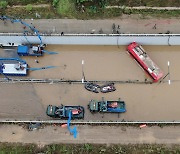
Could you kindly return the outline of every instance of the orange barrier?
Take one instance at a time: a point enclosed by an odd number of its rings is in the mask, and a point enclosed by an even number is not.
[[[67,124],[62,124],[61,126],[62,128],[66,128],[67,126]]]
[[[146,124],[142,124],[141,126],[140,124],[140,128],[143,128],[148,126]]]

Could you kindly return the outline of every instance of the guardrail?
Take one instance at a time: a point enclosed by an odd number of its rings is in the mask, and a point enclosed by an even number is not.
[[[0,81],[0,83],[47,83],[51,84],[64,83],[73,84],[71,83],[79,84],[83,84],[81,80],[69,80],[53,79],[11,79],[1,78]],[[113,80],[109,81],[111,80],[107,81],[95,80],[91,80],[87,82],[98,83],[116,83],[123,84],[127,83],[132,84],[150,84],[154,83],[150,81],[145,81],[133,80],[119,81],[121,80],[117,81],[118,80],[114,81]],[[84,81],[85,83],[88,81]]]
[[[145,124],[143,123],[148,124],[180,124],[180,121],[71,121],[71,124]],[[0,123],[34,123],[51,124],[62,124],[67,123],[67,120],[24,120],[26,121],[22,120],[23,121],[19,120],[0,120]]]

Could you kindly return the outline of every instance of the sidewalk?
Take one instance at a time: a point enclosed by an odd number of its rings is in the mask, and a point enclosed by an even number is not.
[[[131,9],[144,10],[148,9],[157,10],[180,10],[180,7],[155,7],[141,6],[133,7],[123,6],[119,6],[115,5],[117,6],[108,6],[105,8],[116,8],[127,9]]]
[[[97,33],[112,34],[112,30],[113,22],[115,25],[115,33],[124,33],[131,34],[131,33],[135,34],[142,33],[140,34],[149,33],[164,33],[171,32],[169,33],[179,34],[180,32],[180,23],[179,19],[174,19],[176,18],[170,19],[139,19],[141,18],[136,15],[132,16],[124,16],[121,18],[112,19],[100,20],[87,20],[65,19],[48,19],[30,20],[26,20],[24,21],[30,24],[31,23],[42,33],[60,33],[64,32],[64,34],[69,34],[76,33],[74,34],[82,33],[86,33],[88,34],[93,33]],[[5,25],[3,21],[0,21],[0,33],[8,33],[22,32],[24,31],[23,27],[24,26],[19,23],[11,23],[9,20]]]
[[[55,126],[48,126],[42,129],[31,131],[26,130],[20,126],[14,125],[3,125],[0,127],[1,137],[1,142],[8,142],[35,143],[40,144],[65,143],[69,143],[82,144],[86,143],[103,144],[142,144],[140,143],[149,144],[180,144],[180,130],[178,126],[167,126],[162,128],[158,127],[147,127],[141,129],[137,127],[109,126],[77,126],[78,135],[76,140],[69,133],[67,128],[63,128],[59,125]]]

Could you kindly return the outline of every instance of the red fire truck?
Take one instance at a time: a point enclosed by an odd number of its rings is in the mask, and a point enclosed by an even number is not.
[[[146,72],[150,75],[154,82],[158,82],[163,76],[163,72],[161,70],[150,58],[142,47],[142,46],[135,42],[134,42],[130,44],[129,44],[127,48],[128,51],[132,56],[140,65]]]

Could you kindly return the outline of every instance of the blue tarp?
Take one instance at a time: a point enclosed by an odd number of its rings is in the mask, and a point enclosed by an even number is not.
[[[28,50],[29,50],[28,46],[23,46],[19,45],[17,51],[18,55],[19,54],[27,55],[28,54]]]
[[[124,109],[116,108],[108,108],[107,110],[110,112],[115,112],[119,113],[117,112],[121,113],[126,112],[126,111],[125,107]]]
[[[72,129],[70,128],[71,116],[71,114],[73,113],[69,112],[69,116],[67,124],[69,132],[75,137],[73,138],[77,138],[77,127],[76,126]]]

